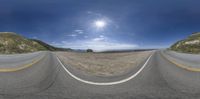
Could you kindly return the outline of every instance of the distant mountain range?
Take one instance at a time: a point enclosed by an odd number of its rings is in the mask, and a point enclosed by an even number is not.
[[[29,39],[12,32],[0,32],[0,54],[8,54],[21,53],[25,53],[39,51],[71,51],[71,49],[69,48],[59,48],[55,47],[43,42],[43,41],[38,40],[34,39]]]
[[[200,32],[196,32],[194,33],[185,39],[179,41],[174,44],[170,47],[170,49],[175,51],[187,53],[200,53]]]
[[[130,49],[128,50],[113,50],[103,51],[100,53],[115,53],[128,52],[137,52],[144,51],[148,51],[157,50],[155,49]]]

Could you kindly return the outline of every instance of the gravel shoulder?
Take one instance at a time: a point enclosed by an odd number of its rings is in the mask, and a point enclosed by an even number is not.
[[[139,65],[146,60],[151,53],[151,51],[146,51],[142,52],[129,52],[111,53],[86,53],[68,52],[55,52],[64,63],[65,64],[81,71],[90,75],[99,76],[113,76],[120,75],[133,69]]]

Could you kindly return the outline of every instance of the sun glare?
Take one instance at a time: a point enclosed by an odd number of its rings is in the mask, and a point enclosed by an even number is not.
[[[95,21],[95,26],[98,28],[102,28],[106,26],[106,22],[102,20],[99,20]]]

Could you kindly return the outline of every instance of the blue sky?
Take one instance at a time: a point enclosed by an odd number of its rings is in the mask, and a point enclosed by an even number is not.
[[[164,48],[168,47],[175,42],[186,37],[192,33],[200,31],[200,5],[199,7],[200,1],[198,0],[130,0],[36,0],[0,0],[0,31],[5,32],[15,32],[29,38],[34,38],[39,39],[55,46],[79,49],[84,49],[91,48],[97,50],[120,49],[127,49],[150,48]],[[106,24],[104,27],[100,29],[96,26],[95,22],[102,21]]]

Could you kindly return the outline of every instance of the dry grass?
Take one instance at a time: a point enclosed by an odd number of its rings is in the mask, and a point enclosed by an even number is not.
[[[151,52],[150,51],[147,51],[143,52],[133,52],[115,53],[84,53],[66,52],[58,52],[57,55],[61,56],[61,61],[62,59],[64,63],[70,65],[68,66],[73,66],[73,68],[78,69],[87,73],[98,76],[110,76],[119,75],[132,69],[137,66],[142,62],[149,56]]]

